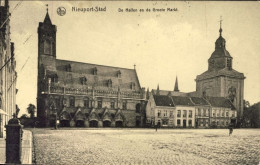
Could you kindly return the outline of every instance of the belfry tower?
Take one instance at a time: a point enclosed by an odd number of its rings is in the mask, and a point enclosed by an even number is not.
[[[242,117],[243,111],[244,87],[244,80],[245,78],[243,73],[238,72],[234,70],[232,65],[233,59],[230,54],[226,49],[226,42],[222,35],[223,30],[222,29],[222,22],[220,22],[219,36],[215,43],[215,49],[208,60],[208,70],[200,75],[196,76],[196,92],[201,96],[224,97],[229,98],[232,103],[233,103],[237,110],[238,116],[238,121]]]
[[[39,23],[38,30],[38,79],[37,100],[37,116],[40,120],[40,123],[46,123],[45,120],[46,119],[48,114],[47,113],[48,109],[47,105],[48,99],[46,95],[45,96],[44,91],[48,91],[48,84],[50,83],[49,80],[54,80],[56,71],[56,61],[55,63],[56,57],[56,32],[57,30],[55,25],[53,25],[49,16],[48,9],[47,10],[47,12],[44,21]]]

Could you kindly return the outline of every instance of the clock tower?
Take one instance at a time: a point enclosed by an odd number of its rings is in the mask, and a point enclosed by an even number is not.
[[[244,74],[237,71],[233,69],[232,65],[233,59],[230,54],[226,49],[226,41],[222,36],[222,32],[221,21],[220,23],[219,36],[215,43],[215,49],[208,60],[208,70],[200,75],[196,76],[196,90],[197,94],[201,96],[224,97],[229,98],[232,103],[233,103],[237,110],[238,116],[238,121],[242,117],[243,111],[244,89],[244,78],[245,80]]]

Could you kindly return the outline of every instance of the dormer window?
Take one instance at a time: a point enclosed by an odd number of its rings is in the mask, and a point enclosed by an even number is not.
[[[71,65],[69,64],[67,65],[66,65],[65,69],[67,72],[71,72]]]
[[[117,74],[117,77],[120,78],[121,78],[121,71],[119,70]]]
[[[108,87],[112,87],[112,81],[113,80],[109,79],[107,85],[108,83]]]
[[[80,78],[81,82],[82,85],[86,85],[87,81],[87,78],[85,76]]]
[[[97,69],[96,66],[93,70],[93,75],[97,75]]]
[[[135,83],[133,81],[131,84],[131,89],[134,90],[135,90]]]

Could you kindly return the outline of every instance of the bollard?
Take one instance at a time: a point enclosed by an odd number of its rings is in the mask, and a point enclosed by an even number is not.
[[[14,117],[8,121],[8,125],[4,126],[6,127],[6,163],[9,164],[21,164],[22,143],[22,136],[23,132],[22,127],[23,127],[18,119]]]

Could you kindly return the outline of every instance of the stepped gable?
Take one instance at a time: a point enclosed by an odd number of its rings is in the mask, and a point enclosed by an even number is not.
[[[170,97],[172,98],[174,105],[179,105],[190,106],[194,106],[194,105],[189,97],[175,96]]]
[[[56,68],[59,81],[60,84],[66,84],[66,86],[77,87],[82,87],[81,81],[80,80],[84,77],[87,86],[103,87],[105,89],[109,88],[113,88],[117,91],[119,86],[121,91],[140,91],[141,89],[139,81],[137,75],[136,70],[109,66],[108,66],[86,63],[56,59]],[[108,84],[111,83],[111,86]]]
[[[222,97],[207,97],[207,101],[212,105],[210,106],[216,107],[231,108],[231,110],[236,110],[236,109],[229,99]]]
[[[153,95],[156,106],[167,106],[174,107],[174,104],[172,100],[169,96],[157,95]]]

